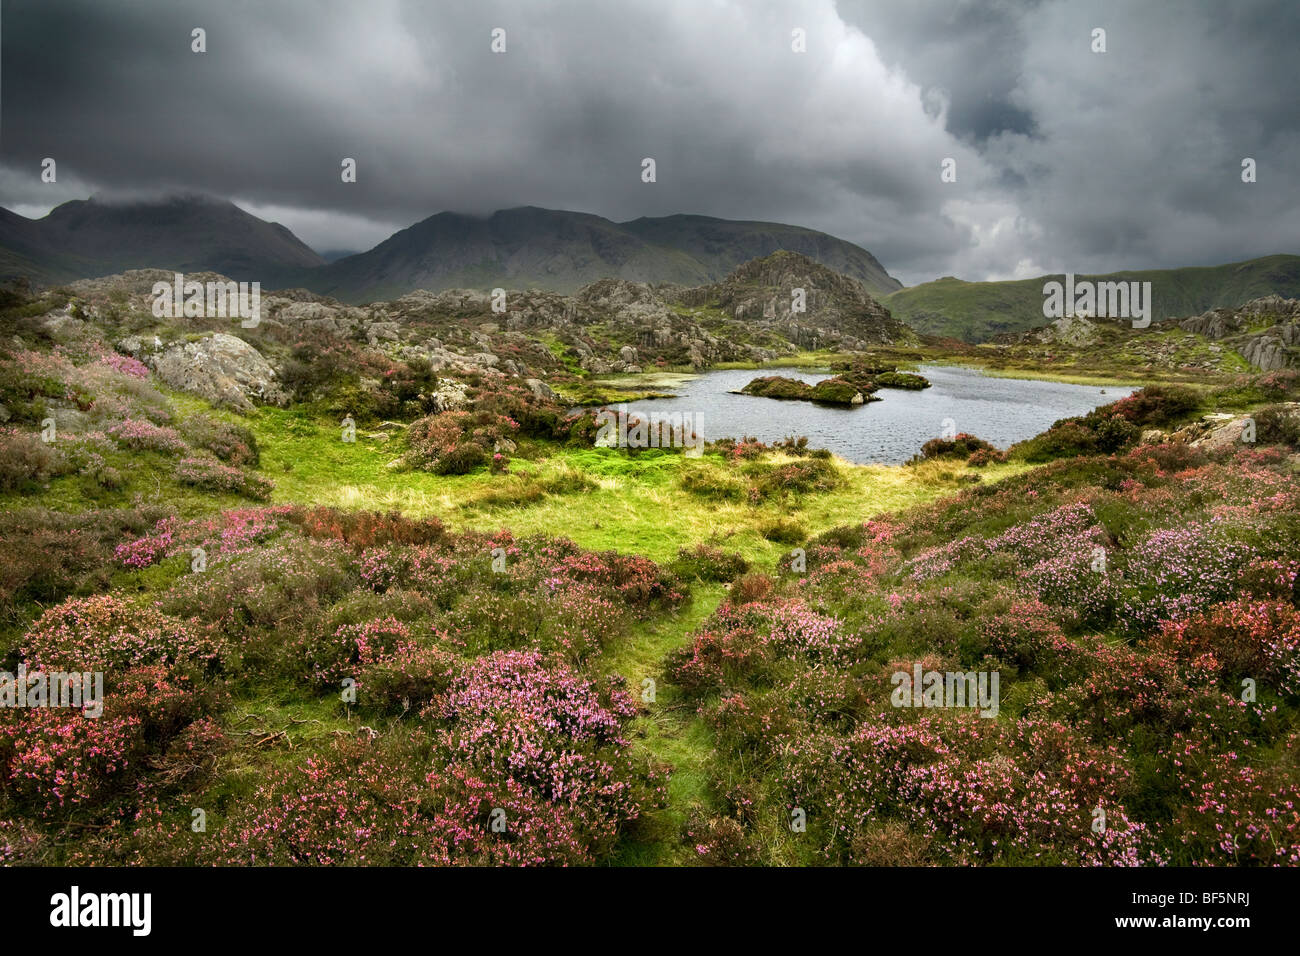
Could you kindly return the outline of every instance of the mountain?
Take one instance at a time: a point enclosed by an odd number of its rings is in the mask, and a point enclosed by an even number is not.
[[[342,259],[304,277],[303,286],[351,303],[397,297],[412,289],[485,288],[528,288],[568,293],[601,278],[618,278],[636,282],[664,282],[694,286],[720,280],[742,263],[783,249],[799,252],[864,283],[873,294],[884,295],[901,287],[869,252],[853,244],[813,230],[773,223],[736,221],[684,215],[617,223],[596,215],[521,206],[483,217],[441,212],[399,232],[367,252]]]
[[[144,268],[217,272],[237,279],[260,280],[264,289],[297,286],[353,304],[395,298],[413,290],[524,288],[569,293],[602,278],[696,286],[721,280],[740,264],[782,250],[798,252],[863,283],[873,295],[883,296],[902,287],[868,251],[844,240],[798,226],[681,215],[617,223],[596,215],[529,207],[502,210],[484,217],[441,212],[398,232],[365,253],[318,255],[282,226],[262,220],[225,201],[194,195],[119,204],[93,198],[61,204],[41,220],[30,220],[0,208],[0,279],[24,275],[44,285]]]
[[[0,209],[0,278],[23,274],[40,282],[51,283],[111,274],[137,268],[163,268],[185,272],[214,271],[238,280],[258,280],[271,287],[325,261],[281,224],[267,222],[224,200],[190,195],[147,201],[115,202],[94,198],[63,203],[42,219],[32,220]]]
[[[1063,277],[1058,275],[1002,282],[967,282],[948,277],[893,292],[883,300],[896,317],[920,332],[953,337],[969,342],[984,342],[1003,334],[1026,331],[1046,324],[1042,311],[1044,282]],[[1077,275],[1075,281],[1152,281],[1153,319],[1192,315],[1214,309],[1235,307],[1253,299],[1274,294],[1291,297],[1300,296],[1300,255],[1275,255],[1220,266],[1122,272],[1099,275]]]

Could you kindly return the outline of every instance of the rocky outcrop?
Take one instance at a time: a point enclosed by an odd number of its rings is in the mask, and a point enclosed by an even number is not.
[[[1089,318],[1081,316],[1064,316],[1049,325],[1030,333],[1036,341],[1045,344],[1058,344],[1079,347],[1094,345],[1100,337],[1096,325]]]
[[[1253,436],[1250,429],[1256,427],[1253,415],[1221,413],[1206,414],[1198,421],[1182,427],[1167,436],[1167,440],[1210,449],[1222,449],[1255,441],[1260,437],[1257,432]],[[1300,424],[1300,403],[1290,402],[1271,406],[1275,411]],[[1142,440],[1148,441],[1145,432]]]
[[[255,403],[284,405],[288,398],[276,381],[275,372],[258,351],[237,337],[221,332],[195,342],[174,345],[162,351],[150,353],[145,361],[162,382],[172,387],[198,396],[215,404],[246,412],[253,410]]]
[[[596,280],[570,296],[535,290],[506,290],[504,297],[481,290],[414,291],[390,301],[353,307],[302,289],[262,290],[260,321],[244,338],[259,345],[268,337],[266,356],[273,362],[283,360],[287,350],[300,350],[295,359],[308,362],[313,345],[324,337],[341,338],[402,361],[427,363],[435,373],[531,378],[576,366],[591,374],[636,373],[649,366],[689,366],[700,369],[728,361],[773,361],[802,349],[861,350],[876,345],[915,341],[915,336],[869,295],[861,282],[829,270],[806,256],[782,252],[744,264],[720,283],[696,288],[613,279]],[[92,321],[97,309],[126,310],[145,320],[131,325],[147,331],[121,348],[144,361],[155,352],[180,335],[232,331],[239,326],[218,326],[219,319],[173,317],[148,325],[153,282],[172,282],[173,274],[163,270],[138,270],[73,284]],[[180,352],[163,362],[170,375],[182,376],[177,366],[190,361]],[[186,274],[186,279],[203,282],[223,280],[213,273]],[[806,310],[795,311],[793,290],[801,288]],[[240,405],[228,386],[221,386],[227,404]],[[262,400],[256,394],[244,394],[245,402]]]
[[[471,404],[465,383],[450,379],[443,379],[438,382],[438,387],[433,397],[434,411],[439,413],[460,410],[466,408]]]
[[[848,350],[915,342],[916,335],[870,295],[862,283],[824,267],[808,257],[793,252],[780,252],[742,264],[721,283],[676,291],[674,301],[687,306],[714,306],[736,319],[756,327],[771,329],[801,348],[814,349],[833,347]],[[796,290],[802,290],[802,311],[796,311]]]
[[[540,400],[559,401],[560,397],[547,383],[535,378],[528,378],[525,383],[535,397]]]
[[[1264,371],[1300,366],[1300,300],[1273,295],[1253,300],[1238,308],[1214,310],[1178,321],[1180,328],[1226,344],[1235,349],[1250,363]]]

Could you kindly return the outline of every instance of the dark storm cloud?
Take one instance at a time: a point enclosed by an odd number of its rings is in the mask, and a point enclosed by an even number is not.
[[[363,248],[442,208],[479,213],[522,203],[581,210],[620,219],[684,212],[797,223],[859,241],[907,283],[949,273],[974,278],[1219,262],[1296,248],[1300,138],[1293,50],[1300,33],[1300,7],[1283,2],[991,3],[884,0],[716,2],[399,2],[135,0],[6,0],[3,6],[3,115],[0,130],[0,203],[31,216],[69,198],[189,189],[231,197],[253,213],[283,222],[319,249]],[[59,160],[59,184],[39,183],[39,163],[47,155]],[[344,156],[358,159],[359,182],[342,185],[338,165]],[[1240,159],[1259,160],[1259,183],[1240,183]],[[957,160],[958,182],[941,184],[938,164],[947,156]],[[642,184],[639,163],[648,155],[658,162],[658,183]],[[1108,29],[1108,53],[1089,52],[1090,30]],[[190,52],[190,30],[206,28],[208,53]],[[490,53],[490,30],[507,30],[507,53]],[[791,52],[791,29],[807,31],[807,54]]]
[[[1001,132],[1031,133],[1033,129],[1033,116],[1011,100],[1018,76],[1019,49],[1025,41],[1020,26],[1023,15],[1039,3],[955,0],[911,0],[905,3],[882,3],[869,0],[843,0],[837,5],[844,20],[874,39],[886,64],[901,66],[913,80],[929,89],[942,90],[949,100],[948,129],[959,137],[981,141]]]

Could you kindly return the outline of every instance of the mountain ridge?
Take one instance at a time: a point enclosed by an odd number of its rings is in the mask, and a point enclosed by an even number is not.
[[[304,278],[304,286],[351,303],[390,297],[415,289],[518,287],[570,294],[603,277],[694,286],[722,280],[740,264],[783,250],[801,253],[864,283],[877,296],[902,287],[867,250],[845,240],[802,227],[757,221],[729,220],[686,214],[618,222],[593,214],[522,205],[483,216],[440,212],[398,232],[368,251],[339,260]]]
[[[62,204],[40,219],[29,219],[0,208],[0,278],[23,276],[49,284],[143,268],[215,271],[236,279],[261,281],[264,288],[300,287],[356,304],[395,298],[417,289],[512,287],[571,293],[599,278],[696,286],[723,280],[739,264],[782,250],[797,252],[864,283],[878,297],[902,287],[869,251],[847,241],[803,227],[753,220],[730,220],[691,214],[638,218],[621,223],[593,214],[522,205],[480,216],[444,210],[398,231],[369,250],[340,257],[322,257],[282,225],[261,220],[228,201],[189,193],[157,199],[115,203],[94,197]]]

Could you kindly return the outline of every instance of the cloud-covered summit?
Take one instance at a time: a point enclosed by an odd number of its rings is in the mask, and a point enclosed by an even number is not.
[[[1298,249],[1300,127],[1293,53],[1300,31],[1300,7],[1284,2],[961,2],[869,0],[790,2],[482,2],[445,4],[287,0],[267,5],[174,0],[106,5],[88,0],[9,1],[2,11],[3,83],[0,123],[0,205],[35,216],[68,199],[184,190],[226,196],[254,215],[283,223],[316,249],[364,249],[440,209],[479,214],[524,205],[585,211],[618,221],[683,213],[784,222],[826,231],[870,249],[892,273],[908,284],[947,274],[974,279],[1215,263]],[[1241,183],[1241,158],[1258,160],[1258,183]],[[44,156],[58,161],[58,184],[39,181]],[[358,160],[358,182],[340,182],[342,157]],[[641,182],[642,158],[656,159],[657,182]],[[191,52],[191,30],[205,29],[207,53]],[[939,181],[944,158],[956,160],[957,182]],[[491,52],[491,31],[505,29],[506,53]],[[1106,30],[1106,53],[1091,52],[1095,28]],[[806,53],[791,50],[794,30],[805,31]]]

